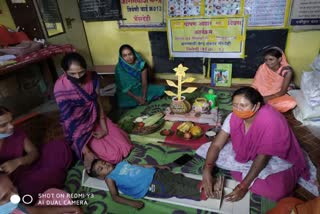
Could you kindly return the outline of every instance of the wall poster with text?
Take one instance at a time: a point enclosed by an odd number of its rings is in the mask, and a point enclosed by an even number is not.
[[[121,6],[122,16],[124,20],[119,21],[119,28],[139,28],[143,29],[148,28],[161,28],[165,29],[166,24],[165,23],[165,13],[164,6],[165,0],[120,0]]]
[[[320,1],[314,0],[293,0],[293,2],[291,10],[290,25],[296,30],[305,30],[316,29],[320,29]]]
[[[246,14],[250,15],[248,19],[248,26],[251,27],[264,27],[268,26],[273,27],[285,27],[286,23],[285,24],[285,20],[287,13],[287,9],[288,5],[287,5],[289,1],[285,0],[245,0],[245,14]]]
[[[168,38],[170,55],[174,57],[195,57],[218,58],[244,58],[244,50],[246,26],[246,18],[242,17],[218,17],[216,18],[173,18],[168,20]]]

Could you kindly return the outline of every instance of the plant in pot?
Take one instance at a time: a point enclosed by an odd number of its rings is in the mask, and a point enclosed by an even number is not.
[[[182,90],[182,84],[184,83],[188,83],[192,82],[196,79],[192,77],[189,77],[185,78],[186,74],[185,71],[189,69],[181,64],[179,64],[179,66],[173,69],[176,72],[175,77],[176,75],[178,80],[177,84],[170,80],[166,80],[166,81],[169,86],[177,88],[177,93],[175,93],[171,91],[166,90],[165,92],[168,96],[172,96],[173,97],[170,106],[171,111],[176,114],[183,114],[187,113],[191,110],[191,106],[189,102],[187,101],[185,96],[181,95],[185,93],[190,93],[194,92],[197,88],[198,87],[189,87],[184,90]]]

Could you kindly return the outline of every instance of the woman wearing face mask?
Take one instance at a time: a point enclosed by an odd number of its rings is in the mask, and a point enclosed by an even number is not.
[[[286,59],[285,55],[281,49],[276,47],[272,47],[267,50],[264,54],[264,59],[265,63],[262,64],[257,71],[252,84],[252,87],[256,88],[262,95],[264,97],[264,101],[272,106],[276,109],[281,112],[285,112],[295,107],[296,103],[295,99],[287,94],[288,89],[291,82],[293,78],[293,70],[289,65]]]
[[[119,52],[119,60],[116,66],[115,75],[117,91],[117,99],[119,107],[133,107],[139,105],[143,105],[152,100],[161,97],[164,93],[165,87],[157,85],[148,84],[147,78],[148,74],[149,68],[147,64],[135,50],[129,45],[125,44],[120,47]]]
[[[0,172],[7,174],[18,189],[21,195],[30,194],[34,199],[38,199],[38,193],[40,193],[51,187],[61,188],[63,186],[66,175],[66,171],[70,165],[72,160],[72,154],[68,145],[63,140],[54,140],[44,144],[39,152],[37,148],[27,137],[23,130],[17,129],[14,128],[12,119],[12,115],[8,109],[0,106]],[[60,157],[57,159],[57,154]]]
[[[70,53],[65,55],[61,62],[61,66],[65,73],[56,81],[54,89],[54,95],[60,111],[60,120],[62,124],[66,138],[71,145],[77,156],[80,160],[84,160],[85,169],[89,169],[93,160],[97,157],[106,161],[116,164],[129,154],[133,146],[130,141],[127,134],[109,119],[105,116],[99,96],[99,83],[97,73],[87,71],[86,61],[79,53]]]
[[[249,87],[244,87],[235,91],[232,98],[233,111],[225,120],[222,129],[212,143],[208,151],[204,167],[203,176],[203,186],[207,195],[212,197],[212,186],[211,173],[220,151],[228,141],[229,136],[231,137],[232,147],[235,154],[235,160],[240,163],[245,163],[249,161],[253,161],[250,169],[248,173],[244,178],[240,172],[232,172],[232,176],[241,183],[237,185],[233,192],[225,196],[228,200],[233,202],[242,199],[248,190],[272,200],[278,200],[292,193],[296,185],[299,176],[303,176],[303,178],[308,179],[309,174],[305,159],[302,151],[297,140],[284,117],[277,111],[269,105],[264,103],[263,98],[259,92],[253,88]],[[264,179],[256,178],[268,163],[273,156],[278,156],[281,160],[289,162],[292,166],[289,169],[276,173],[270,175]]]

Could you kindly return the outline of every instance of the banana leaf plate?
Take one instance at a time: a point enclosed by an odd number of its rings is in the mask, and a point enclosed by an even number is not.
[[[153,133],[159,130],[163,125],[165,121],[162,117],[158,122],[153,125],[149,126],[145,126],[141,127],[138,126],[138,123],[134,123],[134,125],[131,131],[131,134],[141,135],[145,135]]]

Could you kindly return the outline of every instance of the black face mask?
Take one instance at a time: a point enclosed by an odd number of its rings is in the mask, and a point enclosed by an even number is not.
[[[77,78],[67,75],[67,77],[71,82],[79,84],[83,84],[85,82],[87,75],[87,73],[84,74],[84,75],[79,78]]]

